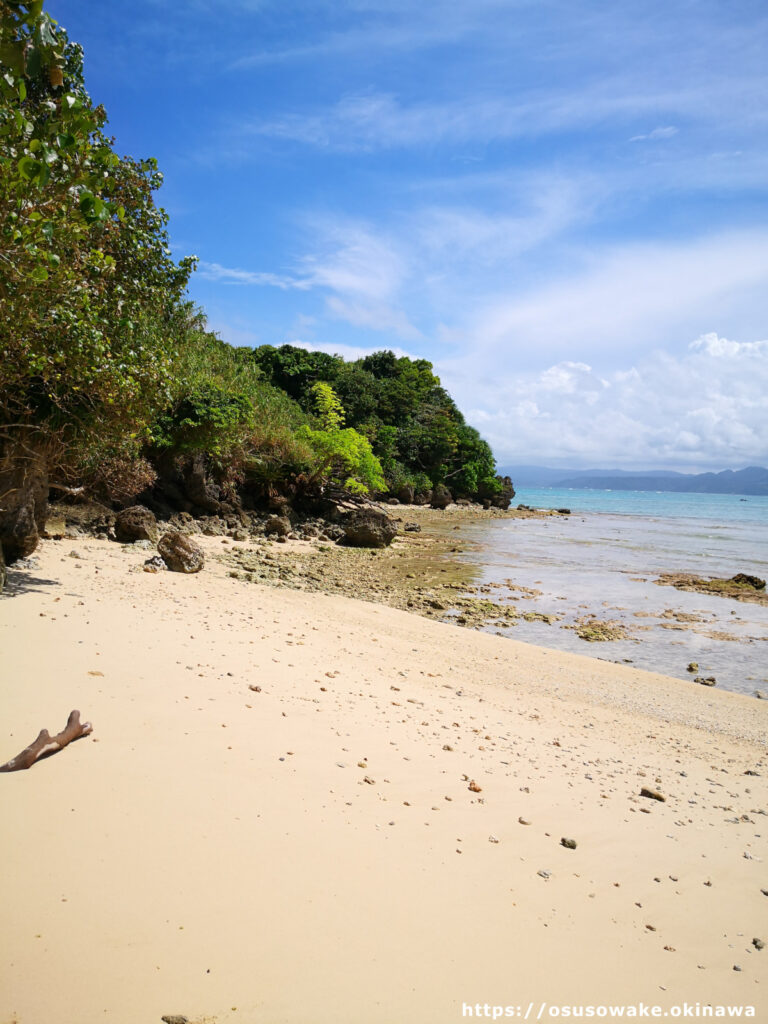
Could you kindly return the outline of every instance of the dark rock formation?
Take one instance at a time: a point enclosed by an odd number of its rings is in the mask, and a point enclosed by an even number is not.
[[[287,517],[291,508],[291,501],[289,497],[281,494],[277,494],[270,497],[268,503],[268,507],[271,511],[280,516]]]
[[[360,547],[381,548],[389,545],[397,533],[397,528],[393,520],[382,511],[374,508],[363,508],[353,512],[348,516],[343,525],[344,533],[344,542],[351,546]]]
[[[123,543],[132,543],[137,540],[146,540],[157,544],[158,536],[157,522],[154,514],[147,508],[141,505],[135,505],[123,510],[116,515],[114,527],[116,540]]]
[[[10,564],[18,559],[28,557],[35,549],[44,530],[47,513],[48,483],[47,462],[44,452],[31,441],[10,443],[0,448],[0,540],[6,564]]]
[[[193,505],[206,512],[213,513],[219,512],[221,508],[221,490],[209,476],[205,456],[197,453],[185,469],[184,474],[184,485],[187,497]]]
[[[0,594],[3,591],[5,584],[7,576],[6,570],[5,563],[3,556],[2,546],[0,546]]]
[[[187,535],[176,531],[172,531],[165,534],[161,539],[158,545],[158,551],[166,564],[171,571],[186,573],[195,573],[200,571],[204,564],[204,553],[200,546]]]
[[[444,509],[454,501],[451,493],[445,485],[441,484],[437,484],[433,489],[430,503],[432,508],[440,509]]]
[[[490,496],[492,506],[505,510],[509,508],[512,500],[515,496],[515,491],[510,476],[497,477],[501,484],[501,490],[494,495]]]
[[[415,496],[414,488],[409,485],[403,485],[397,490],[396,495],[400,502],[404,504],[413,504]]]
[[[341,525],[333,523],[327,526],[321,536],[328,540],[338,542],[344,539],[345,535],[345,530]]]
[[[756,590],[764,590],[766,586],[766,581],[758,577],[743,573],[739,573],[731,578],[731,582],[742,585],[751,587]]]
[[[188,534],[197,532],[198,525],[197,521],[191,513],[185,511],[181,511],[174,514],[169,521],[169,525],[176,531],[181,533]]]
[[[286,537],[291,531],[292,527],[289,519],[284,516],[272,516],[265,525],[264,531],[267,536],[274,535],[281,537]]]

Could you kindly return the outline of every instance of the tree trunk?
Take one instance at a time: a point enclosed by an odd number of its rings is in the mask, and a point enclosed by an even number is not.
[[[35,550],[44,527],[47,509],[48,487],[48,460],[44,445],[34,436],[30,437],[17,437],[0,442],[0,544],[7,564],[28,556]]]

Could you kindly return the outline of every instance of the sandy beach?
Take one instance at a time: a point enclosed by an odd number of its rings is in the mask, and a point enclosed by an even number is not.
[[[348,597],[281,589],[235,578],[213,557],[199,575],[141,572],[147,551],[80,536],[41,544],[34,568],[12,570],[0,606],[3,693],[0,762],[16,755],[44,727],[57,733],[74,707],[93,723],[93,733],[24,772],[2,775],[0,798],[5,839],[0,1024],[64,1021],[139,1024],[178,1014],[197,1024],[447,1024],[493,1006],[554,1020],[562,1006],[754,1007],[755,1020],[768,1017],[768,868],[768,703],[585,657],[556,652]],[[221,548],[221,538],[199,538],[210,555]],[[664,802],[639,795],[644,786],[666,797]]]

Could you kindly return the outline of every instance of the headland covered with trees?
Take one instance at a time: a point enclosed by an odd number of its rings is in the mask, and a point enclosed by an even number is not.
[[[455,497],[507,506],[513,493],[510,481],[498,477],[491,448],[466,421],[426,359],[399,358],[385,350],[355,361],[291,346],[231,347],[207,329],[205,313],[188,300],[186,289],[196,258],[171,259],[167,215],[154,200],[163,179],[155,160],[119,156],[107,131],[107,112],[91,99],[85,87],[82,50],[43,9],[43,0],[0,0],[0,238],[0,541],[8,561],[31,553],[43,528],[48,494],[93,497],[115,508],[141,502],[159,513],[264,506],[279,496],[298,507],[334,492],[443,504]]]

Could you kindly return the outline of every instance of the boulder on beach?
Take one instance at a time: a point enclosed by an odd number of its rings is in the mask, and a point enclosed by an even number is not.
[[[117,514],[114,526],[116,540],[123,543],[132,543],[138,540],[149,540],[152,544],[157,543],[158,537],[158,530],[156,517],[149,509],[141,505],[136,505],[125,509]]]
[[[267,536],[274,535],[278,537],[286,537],[291,531],[292,527],[289,519],[285,516],[272,516],[265,525],[264,531]]]
[[[204,567],[204,553],[201,547],[187,535],[176,531],[171,531],[163,536],[158,545],[158,551],[163,560],[171,571],[190,574],[198,572]]]
[[[490,498],[492,506],[504,510],[508,509],[512,500],[515,496],[515,491],[510,476],[497,477],[500,483],[500,490]]]
[[[390,544],[397,533],[397,528],[393,520],[382,511],[375,508],[364,508],[351,513],[343,524],[344,534],[344,542],[349,545],[357,547],[383,548]]]
[[[445,485],[441,484],[436,484],[433,489],[430,503],[432,508],[444,510],[453,500],[451,493]]]

